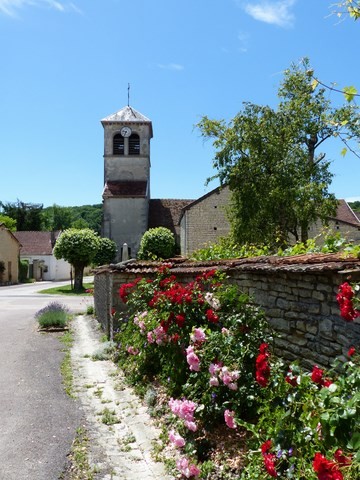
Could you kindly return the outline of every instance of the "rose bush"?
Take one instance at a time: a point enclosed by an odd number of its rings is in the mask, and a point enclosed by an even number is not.
[[[144,385],[157,380],[170,398],[167,407],[167,439],[180,453],[177,468],[180,478],[215,478],[208,463],[214,445],[206,440],[209,433],[220,426],[228,429],[229,434],[247,430],[251,435],[247,446],[246,465],[230,477],[224,468],[216,478],[231,478],[244,480],[271,478],[305,480],[354,480],[360,477],[360,359],[357,346],[350,346],[347,360],[338,360],[329,371],[315,364],[311,372],[302,369],[296,361],[289,366],[271,352],[272,336],[263,313],[235,285],[227,284],[224,274],[211,270],[197,277],[195,281],[184,285],[180,284],[164,265],[153,280],[138,279],[131,283],[122,285],[119,292],[128,309],[116,338],[120,365],[134,385]],[[354,321],[358,315],[357,286],[341,285],[338,297],[341,313],[346,321]]]

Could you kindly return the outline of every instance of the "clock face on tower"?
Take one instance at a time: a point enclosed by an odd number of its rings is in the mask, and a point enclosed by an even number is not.
[[[128,137],[130,136],[132,132],[130,127],[126,126],[125,126],[121,128],[120,132],[123,137]]]

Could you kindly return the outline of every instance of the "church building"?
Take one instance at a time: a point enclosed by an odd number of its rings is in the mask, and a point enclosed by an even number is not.
[[[150,199],[150,142],[153,136],[152,121],[129,105],[101,120],[104,130],[104,174],[102,235],[115,241],[118,247],[118,256],[117,260],[121,260],[123,245],[126,244],[132,257],[136,257],[142,235],[150,228],[162,226],[172,230],[178,247],[178,253],[187,254],[206,243],[215,241],[229,232],[229,225],[222,206],[228,203],[228,192],[217,189],[198,199]]]
[[[195,250],[217,241],[221,237],[227,236],[230,231],[230,225],[225,212],[230,200],[230,193],[228,187],[219,187],[197,199],[150,199],[150,142],[153,136],[152,121],[129,105],[101,120],[104,130],[104,175],[102,236],[110,238],[116,242],[118,249],[117,262],[122,259],[123,247],[126,243],[130,256],[135,258],[143,235],[148,229],[163,226],[173,231],[178,248],[178,253],[189,255]],[[355,242],[360,242],[360,221],[345,201],[340,200],[337,216],[328,220],[332,228]],[[309,236],[314,236],[321,232],[321,225],[313,225]]]

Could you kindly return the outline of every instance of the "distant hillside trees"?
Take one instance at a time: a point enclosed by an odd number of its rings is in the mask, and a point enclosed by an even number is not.
[[[65,207],[54,204],[53,206],[44,208],[42,204],[28,203],[18,200],[15,202],[0,202],[0,218],[12,219],[12,230],[25,231],[49,231],[64,230],[70,228],[82,229],[88,228],[100,234],[101,230],[102,212],[102,204],[69,207]]]
[[[28,203],[24,202],[18,199],[17,201],[12,203],[10,202],[6,203],[0,202],[0,212],[1,214],[11,218],[16,221],[16,229],[19,231],[42,231],[42,218],[43,204]]]
[[[349,205],[355,213],[359,216],[360,216],[360,201],[356,201],[354,202],[349,202]]]
[[[102,204],[89,205],[69,207],[64,207],[54,204],[52,207],[46,207],[43,211],[43,222],[44,230],[64,230],[70,228],[82,229],[87,228],[95,231],[100,234],[101,230],[102,210]]]

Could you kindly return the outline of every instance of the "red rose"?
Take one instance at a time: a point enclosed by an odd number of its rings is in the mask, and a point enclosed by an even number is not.
[[[298,385],[297,382],[297,377],[293,375],[292,371],[290,369],[289,371],[285,378],[285,381],[292,386],[295,387]]]
[[[276,457],[274,454],[270,454],[268,453],[264,455],[263,456],[264,460],[264,464],[268,474],[272,477],[276,478],[277,476],[277,474],[275,466]]]
[[[261,451],[263,455],[267,453],[271,449],[272,445],[272,441],[270,440],[268,440],[264,442],[261,447]]]
[[[180,328],[183,327],[183,326],[185,322],[185,316],[183,314],[179,314],[175,316],[175,321],[176,323]]]
[[[177,343],[179,341],[180,337],[181,336],[177,333],[173,334],[175,335],[172,335],[171,339],[172,343]]]
[[[313,462],[313,466],[314,470],[317,474],[318,480],[343,480],[343,476],[338,467],[337,463],[326,459],[323,455],[317,452],[315,455]]]
[[[311,376],[312,381],[315,383],[322,385],[324,371],[321,369],[316,365],[313,368]]]
[[[212,309],[208,309],[206,312],[206,316],[209,322],[216,323],[219,321],[219,318]]]
[[[342,450],[340,449],[339,449],[334,453],[334,457],[337,462],[342,466],[350,465],[351,463],[351,458],[344,455]]]
[[[353,347],[350,347],[348,351],[348,355],[349,357],[353,356],[356,352],[355,347],[351,346]]]
[[[255,376],[257,382],[261,387],[265,387],[268,385],[268,381],[270,377],[270,366],[268,360],[269,354],[267,350],[269,346],[264,343],[260,345],[259,350],[260,352],[256,359],[256,366],[255,364],[256,369]]]
[[[262,354],[268,354],[268,350],[269,346],[267,343],[262,343],[259,348],[259,352]]]

